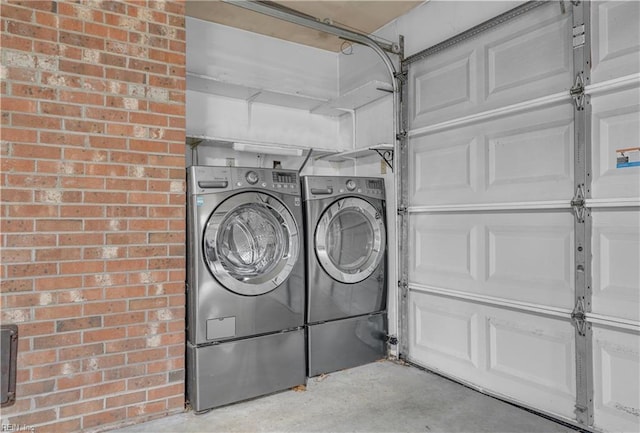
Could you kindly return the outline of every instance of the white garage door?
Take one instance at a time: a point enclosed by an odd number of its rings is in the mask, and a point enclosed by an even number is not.
[[[408,221],[406,323],[408,337],[402,347],[408,360],[550,414],[609,431],[639,431],[640,425],[638,332],[640,325],[640,170],[639,101],[640,34],[638,2],[578,4],[551,2],[532,7],[526,5],[455,42],[411,57],[403,64],[408,73],[405,113],[408,141],[406,156]],[[582,75],[584,93],[576,85],[576,76]]]

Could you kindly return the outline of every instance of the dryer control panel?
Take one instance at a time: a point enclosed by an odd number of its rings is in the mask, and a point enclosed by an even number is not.
[[[190,194],[200,194],[210,192],[218,192],[249,188],[258,188],[262,190],[269,190],[281,193],[299,195],[300,191],[298,172],[294,170],[270,169],[247,167],[225,167],[203,166],[192,166],[187,169],[187,178]]]
[[[385,200],[385,194],[384,179],[380,178],[359,177],[337,176],[306,176],[302,178],[303,180],[303,197],[305,200],[326,199],[326,198],[347,195],[358,195]]]

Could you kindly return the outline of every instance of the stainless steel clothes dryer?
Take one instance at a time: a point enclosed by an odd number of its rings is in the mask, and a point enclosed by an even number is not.
[[[303,180],[303,194],[306,230],[307,296],[308,376],[313,376],[370,362],[386,356],[387,321],[386,316],[386,274],[387,266],[384,180],[379,178],[307,176]]]
[[[187,359],[188,367],[187,391],[189,402],[196,412],[284,389],[305,383],[304,293],[304,264],[300,184],[297,171],[246,168],[194,166],[187,169],[188,200],[187,213],[188,244],[187,251]]]

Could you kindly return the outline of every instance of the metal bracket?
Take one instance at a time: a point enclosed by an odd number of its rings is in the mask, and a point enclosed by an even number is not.
[[[573,47],[574,49],[582,47],[585,44],[586,40],[585,27],[584,23],[579,25],[573,27]]]
[[[584,81],[583,74],[579,72],[576,77],[574,86],[570,90],[570,94],[575,104],[577,110],[580,111],[584,109],[585,100],[584,85]]]
[[[408,210],[406,206],[402,206],[397,208],[397,215],[400,216],[406,216],[408,212]]]
[[[393,172],[393,159],[394,151],[392,150],[388,150],[382,151],[378,149],[373,149],[385,162]]]
[[[404,71],[400,72],[396,72],[393,76],[403,84],[406,84],[408,79],[408,73],[407,71]]]
[[[580,299],[577,303],[573,310],[571,315],[571,319],[578,332],[582,336],[586,336],[586,330],[587,324],[584,304],[584,300]]]
[[[573,209],[578,222],[582,224],[585,220],[586,209],[585,204],[585,194],[584,185],[580,184],[577,188],[575,194],[570,203]]]
[[[408,135],[407,131],[405,130],[403,130],[396,134],[396,139],[399,141],[404,140]]]

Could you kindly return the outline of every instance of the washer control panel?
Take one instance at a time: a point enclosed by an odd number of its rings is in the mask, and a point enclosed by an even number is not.
[[[298,172],[294,170],[270,169],[234,167],[192,166],[187,169],[187,179],[190,193],[201,193],[248,188],[258,188],[283,193],[300,195],[300,188]]]
[[[378,199],[385,199],[385,194],[384,179],[380,178],[334,176],[306,176],[302,178],[303,180],[303,195],[305,200],[320,199],[344,195],[360,195]]]

